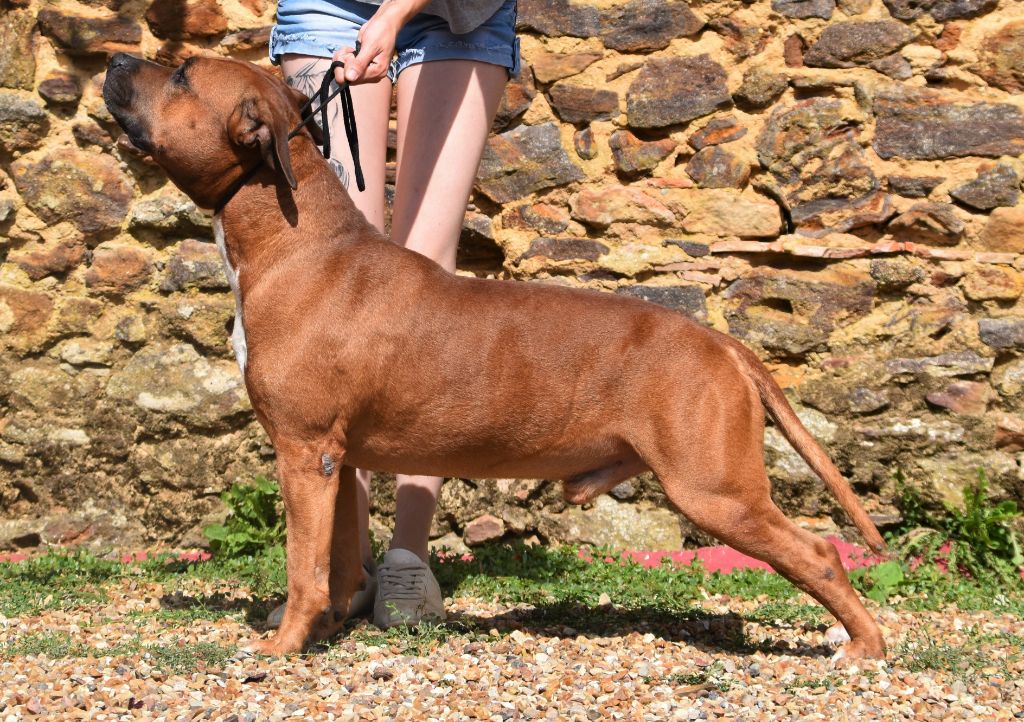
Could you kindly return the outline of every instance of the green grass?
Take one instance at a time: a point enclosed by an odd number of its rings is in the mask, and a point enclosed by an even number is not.
[[[152,666],[159,669],[179,673],[197,669],[203,666],[211,668],[219,668],[224,666],[232,655],[237,652],[235,648],[207,642],[182,643],[149,645],[143,647],[144,652],[143,657],[148,659]]]
[[[395,655],[418,656],[425,656],[451,641],[456,641],[462,646],[470,643],[492,641],[496,639],[475,624],[459,621],[451,621],[443,623],[422,623],[417,627],[396,627],[382,631],[368,622],[361,622],[349,628],[340,639],[345,642],[352,642],[385,648]],[[329,654],[336,646],[328,644],[323,647]]]
[[[0,645],[0,659],[10,659],[29,656],[37,657],[41,655],[51,660],[57,660],[70,658],[137,657],[144,660],[154,668],[167,672],[179,673],[197,669],[204,665],[210,667],[222,667],[236,650],[225,646],[212,643],[175,641],[168,643],[145,645],[137,638],[130,642],[104,648],[99,648],[82,643],[66,632],[42,632],[18,636],[13,641]]]
[[[771,642],[751,643],[744,635],[744,622],[818,627],[832,622],[826,610],[799,597],[797,590],[780,576],[761,570],[745,570],[730,575],[708,574],[698,567],[674,567],[670,562],[649,570],[601,550],[592,551],[593,562],[584,561],[573,547],[550,548],[516,545],[478,547],[472,561],[435,560],[434,568],[445,595],[525,605],[500,615],[456,618],[446,624],[382,632],[366,623],[353,624],[334,645],[320,646],[319,651],[339,655],[353,643],[384,647],[396,654],[420,656],[449,643],[461,645],[492,640],[491,630],[504,634],[521,627],[535,633],[601,635],[653,632],[666,639],[697,639],[728,652],[771,651]],[[257,555],[190,563],[164,557],[127,565],[83,551],[47,553],[20,563],[0,563],[0,613],[7,617],[32,617],[53,609],[73,609],[108,604],[113,591],[131,581],[163,585],[160,609],[119,613],[110,605],[93,624],[127,620],[164,627],[168,640],[156,645],[129,644],[98,650],[60,632],[22,635],[0,647],[0,659],[41,654],[51,658],[148,655],[149,664],[175,671],[222,665],[233,650],[218,645],[175,642],[181,630],[201,621],[232,617],[258,627],[286,592],[284,549],[273,546]],[[907,610],[935,610],[954,607],[964,611],[988,610],[1024,616],[1024,584],[940,573],[932,565],[910,571],[885,603]],[[954,649],[933,640],[915,638],[902,644],[896,655],[907,668],[939,669],[966,677],[982,667],[985,655],[972,653],[970,644]],[[702,602],[717,595],[757,600],[759,606],[743,614],[711,614]],[[674,684],[715,684],[713,670],[697,681],[672,680]],[[252,597],[234,595],[235,590],[248,590]],[[1011,646],[1024,647],[1023,640],[1011,640]]]
[[[723,678],[725,670],[721,662],[717,661],[693,673],[671,675],[661,678],[646,678],[645,681],[649,684],[664,684],[674,688],[685,687],[701,687],[707,689],[715,689],[721,692],[727,691],[731,685],[729,681]]]
[[[606,563],[607,550],[594,550],[592,563],[580,558],[575,547],[550,548],[520,545],[479,547],[470,563],[451,559],[433,565],[444,594],[550,607],[596,609],[603,594],[619,609],[683,614],[694,611],[697,602],[709,596],[722,595],[750,599],[765,598],[769,602],[749,618],[820,623],[815,606],[793,602],[799,592],[781,576],[762,570],[742,570],[729,575],[705,573],[699,566],[676,567],[668,562],[651,569],[617,559]],[[205,596],[188,591],[198,581],[245,587],[266,608],[286,594],[285,550],[274,546],[258,555],[190,563],[163,557],[127,565],[83,551],[47,553],[19,563],[0,563],[0,613],[5,616],[34,615],[50,609],[96,604],[109,600],[108,587],[122,581],[159,582],[165,587],[165,604],[158,614],[168,620],[189,621],[248,610],[223,593]],[[1007,612],[1024,616],[1024,584],[942,573],[929,564],[907,574],[891,604],[913,610],[933,610],[955,605],[964,611],[985,610]]]
[[[107,597],[101,586],[124,574],[124,567],[117,562],[104,560],[85,552],[53,553],[31,558],[21,563],[0,563],[0,583],[4,592],[0,595],[0,614],[7,616],[37,614],[46,609],[65,608],[104,601]]]
[[[801,622],[813,626],[818,626],[822,624],[829,618],[826,609],[814,604],[803,604],[785,601],[774,600],[765,603],[743,617],[747,620],[766,623],[780,622],[792,625]]]
[[[822,676],[817,676],[806,678],[802,678],[786,683],[783,687],[784,691],[791,694],[802,689],[815,689],[822,688],[830,690],[842,685],[846,682],[846,678],[837,674],[829,674]]]
[[[78,642],[69,634],[65,632],[45,632],[19,636],[13,641],[0,646],[0,659],[11,659],[15,657],[43,655],[52,660],[74,657],[87,657],[94,650],[88,646]]]
[[[923,632],[907,637],[893,650],[898,665],[912,672],[937,671],[945,673],[968,684],[975,682],[986,668],[996,667],[999,675],[1007,679],[1012,676],[1011,665],[1020,658],[1024,647],[1024,639],[1016,635],[995,635],[983,633],[976,626],[965,630],[966,640],[960,644],[953,644],[943,640],[938,640]],[[1002,643],[1018,650],[1003,656],[993,656],[989,648],[993,643]]]

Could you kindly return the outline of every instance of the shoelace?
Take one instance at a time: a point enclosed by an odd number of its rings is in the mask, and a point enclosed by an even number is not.
[[[331,135],[327,112],[328,102],[340,94],[344,126],[352,157],[356,184],[359,191],[365,191],[365,185],[359,157],[358,138],[350,85],[347,81],[340,83],[332,93],[329,86],[334,79],[334,71],[338,68],[344,68],[344,63],[334,60],[322,80],[319,90],[308,99],[300,109],[302,120],[288,135],[288,139],[295,137],[309,122],[314,122],[315,113],[319,112],[321,117],[320,127],[323,138],[322,153],[325,158],[331,157]],[[315,109],[311,106],[315,100],[319,100],[319,105]],[[357,41],[355,52],[359,53],[359,45]]]
[[[396,599],[421,599],[424,583],[425,569],[411,567],[395,569],[383,568],[378,567],[378,584],[381,589],[381,596]]]

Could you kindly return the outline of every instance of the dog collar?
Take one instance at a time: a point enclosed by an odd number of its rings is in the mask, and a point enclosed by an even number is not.
[[[226,205],[247,182],[252,179],[263,166],[263,162],[261,161],[244,172],[228,189],[220,200],[216,204],[213,210],[215,214],[220,214]]]

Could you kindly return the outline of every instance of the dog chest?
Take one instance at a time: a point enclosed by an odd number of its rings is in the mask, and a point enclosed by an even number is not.
[[[221,217],[219,213],[213,216],[213,228],[216,243],[222,257],[226,276],[234,295],[236,308],[231,341],[236,358],[243,375],[246,369],[247,355],[247,345],[243,320],[241,297],[238,276],[239,269],[232,266],[227,253],[225,236]]]

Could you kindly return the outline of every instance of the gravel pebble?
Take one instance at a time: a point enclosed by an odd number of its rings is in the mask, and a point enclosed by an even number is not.
[[[247,657],[176,672],[146,646],[207,643],[231,649],[254,634],[241,615],[184,622],[147,613],[175,604],[156,584],[114,588],[107,603],[0,621],[0,649],[32,635],[67,633],[92,656],[0,655],[0,721],[25,719],[254,720],[578,720],[925,719],[1010,720],[1024,708],[1024,668],[1017,616],[989,612],[914,612],[874,607],[891,650],[887,661],[860,661],[837,668],[832,663],[826,623],[746,621],[745,617],[765,601],[714,597],[702,602],[707,619],[681,617],[678,626],[655,635],[633,620],[610,636],[564,627],[564,620],[547,624],[528,607],[466,598],[448,599],[449,631],[412,637],[415,650],[399,638],[376,633],[362,621],[351,633],[306,654],[274,659]],[[207,583],[201,592],[243,601],[246,592]],[[947,651],[963,647],[963,669]],[[190,592],[181,592],[176,602],[185,607]]]

